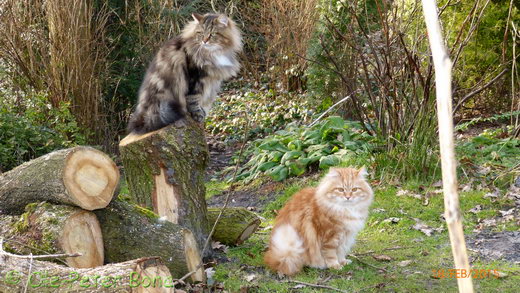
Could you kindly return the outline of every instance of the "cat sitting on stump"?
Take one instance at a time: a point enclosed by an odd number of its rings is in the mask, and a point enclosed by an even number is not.
[[[189,113],[196,122],[203,122],[214,101],[223,81],[237,74],[240,66],[236,56],[242,49],[241,33],[234,22],[226,16],[221,14],[192,14],[194,20],[187,24],[180,35],[168,41],[162,46],[149,66],[139,91],[137,108],[131,117],[127,131],[139,134],[150,132],[172,124],[179,126],[185,125],[185,118]]]

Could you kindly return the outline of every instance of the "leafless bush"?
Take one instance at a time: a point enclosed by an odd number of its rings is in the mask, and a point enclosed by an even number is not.
[[[250,5],[242,8],[241,12],[245,21],[251,26],[251,30],[258,33],[265,43],[258,42],[257,46],[265,51],[258,50],[250,57],[253,63],[260,69],[269,70],[271,79],[278,82],[280,87],[287,90],[299,90],[305,87],[304,73],[307,67],[307,61],[297,56],[306,56],[309,43],[314,31],[318,13],[316,6],[319,0],[259,0],[256,5]]]
[[[103,77],[106,67],[106,56],[108,51],[104,44],[104,29],[108,14],[107,10],[96,11],[91,1],[70,0],[42,0],[28,1],[4,0],[2,7],[0,18],[2,29],[0,33],[0,57],[13,71],[11,76],[15,86],[26,92],[31,90],[48,92],[50,103],[57,108],[61,102],[70,102],[72,112],[81,126],[94,131],[103,124],[100,115],[101,94]]]

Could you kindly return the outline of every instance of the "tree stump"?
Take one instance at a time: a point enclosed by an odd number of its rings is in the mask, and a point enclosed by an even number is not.
[[[102,265],[104,260],[104,253],[102,235],[98,220],[92,212],[73,207],[62,205],[54,205],[44,202],[37,204],[31,204],[27,206],[26,213],[19,217],[6,215],[0,216],[0,235],[6,239],[5,246],[8,251],[19,254],[54,254],[65,253],[69,254],[78,253],[82,256],[66,258],[66,262],[70,267],[79,268],[88,268]]]
[[[174,278],[179,278],[195,269],[201,261],[200,250],[192,232],[168,221],[160,220],[158,216],[149,210],[127,202],[115,199],[107,208],[94,211],[100,222],[103,236],[106,262],[119,262],[146,256],[157,256],[162,258]],[[191,276],[193,281],[205,281],[205,275],[202,267],[197,272]]]
[[[231,208],[227,207],[224,211],[215,229],[212,239],[220,242],[224,244],[233,246],[242,244],[246,240],[257,230],[261,222],[260,218],[254,213],[244,208]],[[214,224],[222,208],[208,208],[208,218],[210,225]]]
[[[28,257],[5,254],[0,251],[0,292],[10,293],[15,292],[23,292],[27,285],[27,292],[36,292],[40,293],[51,292],[72,292],[77,293],[81,292],[156,293],[174,293],[172,276],[159,258],[153,257],[142,258],[120,263],[107,265],[86,269],[75,269],[49,262],[36,260],[32,260]]]
[[[0,175],[0,213],[13,214],[20,214],[28,203],[42,201],[47,201],[59,204],[65,204],[77,206],[87,210],[92,210],[106,207],[111,200],[119,182],[119,172],[113,161],[105,153],[89,147],[75,147],[53,152],[25,163],[8,172]]]
[[[209,232],[205,194],[204,176],[209,157],[203,129],[192,120],[188,118],[186,127],[177,127],[171,125],[156,131],[142,135],[130,134],[120,142],[119,147],[131,198],[136,203],[152,210],[160,216],[174,223],[191,230],[195,236],[199,247],[203,246]]]

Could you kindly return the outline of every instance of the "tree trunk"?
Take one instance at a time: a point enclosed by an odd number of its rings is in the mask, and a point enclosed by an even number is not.
[[[56,151],[25,163],[8,172],[0,175],[0,213],[14,214],[21,213],[27,204],[39,201],[47,201],[59,204],[75,205],[87,210],[92,210],[106,207],[111,200],[119,181],[119,172],[113,161],[105,154],[95,149],[88,147],[76,147],[68,149]]]
[[[204,176],[209,157],[203,129],[188,118],[187,126],[178,128],[172,125],[153,132],[142,135],[130,134],[121,141],[119,145],[130,195],[135,202],[152,210],[160,216],[193,232],[200,248],[203,246],[209,232],[205,194]]]
[[[107,208],[95,211],[101,225],[105,250],[105,262],[119,262],[146,256],[157,256],[162,258],[174,278],[179,278],[195,269],[201,261],[199,248],[192,232],[168,221],[160,220],[156,214],[144,208],[119,200],[114,200]],[[192,277],[192,281],[204,281],[205,275],[202,267]]]
[[[174,293],[172,276],[159,258],[151,257],[136,259],[121,263],[111,264],[88,269],[75,269],[45,261],[33,260],[27,257],[8,255],[0,253],[0,292],[10,293],[21,292],[27,287],[27,292],[76,292],[96,292],[169,293]]]
[[[260,218],[254,213],[244,208],[226,208],[223,213],[217,225],[214,233],[212,239],[227,245],[240,245],[252,235],[258,228],[261,222]],[[222,208],[208,208],[208,218],[210,225],[214,224]]]
[[[65,253],[69,254],[78,253],[83,254],[78,257],[70,257],[65,260],[70,267],[79,268],[88,268],[103,265],[104,255],[102,235],[98,220],[92,212],[73,207],[62,205],[54,205],[44,202],[37,204],[31,204],[26,207],[26,212],[21,217],[5,215],[0,216],[0,234],[6,241],[6,250],[19,254],[52,254]]]

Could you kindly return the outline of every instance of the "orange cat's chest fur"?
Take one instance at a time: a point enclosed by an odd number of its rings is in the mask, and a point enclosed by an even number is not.
[[[322,207],[318,204],[318,200],[315,196],[316,188],[305,188],[294,195],[288,203],[279,212],[275,220],[276,226],[291,223],[297,231],[308,236],[314,233],[316,234],[315,241],[324,242],[337,235],[336,234],[349,232],[349,229],[358,227],[360,222],[364,223],[366,217],[359,217],[359,215],[352,215],[346,211],[342,213],[334,213],[329,210]]]

